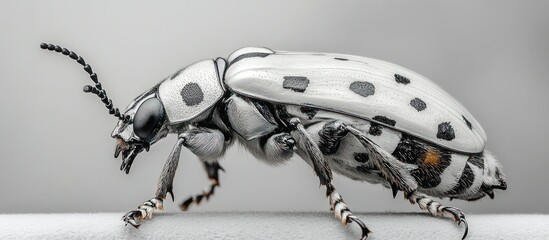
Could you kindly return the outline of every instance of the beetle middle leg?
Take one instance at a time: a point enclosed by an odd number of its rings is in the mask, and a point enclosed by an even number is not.
[[[204,198],[209,199],[210,196],[214,194],[215,188],[219,186],[219,170],[225,171],[219,164],[217,160],[222,157],[225,152],[226,148],[229,143],[225,142],[225,138],[223,134],[220,130],[210,128],[201,127],[197,128],[191,129],[181,135],[181,137],[185,139],[184,144],[189,150],[199,157],[199,158],[203,163],[211,183],[208,188],[201,193],[190,197],[179,205],[182,211],[186,211],[191,204],[194,203],[198,205]]]
[[[216,162],[203,162],[203,164],[209,179],[211,182],[209,186],[201,193],[194,196],[191,196],[184,201],[180,205],[180,209],[183,211],[187,211],[189,207],[192,203],[199,205],[204,198],[207,200],[214,194],[215,188],[220,186],[219,179],[219,171],[226,171]]]
[[[352,214],[350,210],[343,200],[340,194],[335,191],[335,187],[331,184],[332,174],[330,167],[324,158],[322,152],[317,144],[315,144],[311,137],[304,127],[297,118],[291,118],[290,123],[298,134],[300,139],[303,143],[305,149],[313,166],[315,173],[318,175],[321,185],[325,185],[327,190],[326,194],[329,200],[331,210],[334,211],[336,217],[345,225],[351,222],[354,222],[358,224],[362,231],[361,240],[365,240],[371,231],[366,226],[362,220]],[[334,132],[339,132],[338,129],[342,129],[339,124],[333,122],[328,124],[322,131],[329,132],[334,129]],[[339,141],[341,137],[336,137],[346,135],[343,133],[340,134],[332,135],[333,139],[324,139],[320,142],[326,142],[330,141],[332,145]]]

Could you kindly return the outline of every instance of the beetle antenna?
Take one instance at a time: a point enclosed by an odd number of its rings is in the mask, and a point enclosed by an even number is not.
[[[128,123],[130,120],[130,116],[123,114],[121,114],[118,108],[113,107],[112,100],[108,98],[106,91],[102,88],[101,84],[98,80],[97,74],[93,71],[91,66],[85,62],[83,58],[77,55],[76,53],[65,48],[62,48],[58,45],[49,44],[45,43],[40,44],[41,49],[58,52],[68,56],[83,66],[84,70],[88,73],[91,79],[95,84],[95,86],[87,85],[84,86],[83,91],[87,93],[91,93],[97,95],[100,99],[105,105],[105,107],[109,110],[109,114],[113,115],[124,122],[124,123]]]

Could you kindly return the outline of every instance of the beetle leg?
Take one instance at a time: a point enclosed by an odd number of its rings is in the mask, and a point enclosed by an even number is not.
[[[214,193],[215,188],[220,186],[218,174],[220,170],[224,172],[225,170],[216,162],[211,163],[209,162],[203,162],[206,171],[211,182],[211,184],[201,193],[195,196],[191,196],[180,204],[181,211],[187,211],[189,207],[192,203],[199,205],[204,198],[208,200]]]
[[[182,146],[184,142],[184,139],[180,137],[177,142],[169,156],[165,164],[158,182],[157,187],[156,196],[150,200],[146,201],[136,209],[128,212],[121,219],[128,224],[129,224],[136,228],[140,227],[140,222],[148,218],[148,219],[152,218],[153,210],[163,210],[163,201],[166,197],[167,193],[171,194],[173,200],[173,195],[172,188],[173,180],[177,167]]]
[[[393,186],[405,192],[414,192],[417,188],[417,182],[410,173],[410,171],[418,167],[416,166],[399,161],[392,155],[372,141],[364,134],[354,127],[346,125],[345,128],[360,141],[363,146],[365,147],[368,154],[371,158],[378,169],[380,169],[383,175],[391,184]]]
[[[157,197],[155,197],[146,201],[135,210],[130,211],[125,214],[122,218],[123,221],[126,222],[126,225],[129,224],[138,229],[141,224],[139,222],[147,219],[151,219],[154,210],[163,210],[163,200]]]
[[[335,189],[330,182],[327,186],[326,196],[327,195],[330,205],[331,210],[333,211],[336,217],[340,220],[342,224],[346,225],[351,222],[357,223],[361,229],[362,233],[361,240],[365,240],[370,232],[371,232],[362,221],[357,217],[353,215],[351,211],[343,200],[343,199],[335,190]]]
[[[342,223],[346,225],[351,222],[357,223],[361,229],[362,233],[361,240],[365,240],[370,232],[370,231],[359,217],[354,216],[339,194],[335,190],[334,186],[331,184],[332,176],[331,170],[328,164],[324,159],[321,151],[318,146],[314,143],[309,134],[297,118],[291,118],[290,123],[298,133],[301,141],[303,141],[305,147],[314,168],[315,173],[318,175],[321,185],[326,185],[326,192],[330,205],[331,210],[333,211],[335,215]]]
[[[322,153],[318,146],[316,145],[307,131],[298,118],[291,118],[290,123],[297,132],[301,141],[303,141],[306,150],[312,162],[315,173],[318,175],[321,185],[326,185],[331,182],[332,178],[332,173],[330,168],[327,162],[323,157]]]
[[[215,188],[219,186],[219,181],[218,174],[219,170],[225,170],[216,162],[225,152],[227,146],[231,142],[226,142],[225,136],[220,130],[211,128],[200,127],[191,129],[190,129],[179,136],[185,140],[183,144],[186,147],[203,161],[204,167],[211,182],[210,186],[201,193],[190,197],[179,205],[182,211],[186,211],[193,202],[198,205],[205,197],[207,201],[210,196],[214,194]]]
[[[203,161],[214,162],[218,160],[225,152],[227,145],[225,138],[223,134],[220,130],[202,127],[190,129],[179,136],[185,140],[183,144],[187,148],[197,156]]]
[[[417,203],[422,210],[426,210],[434,216],[439,217],[451,217],[456,222],[460,225],[463,223],[465,227],[465,231],[462,239],[465,239],[468,233],[468,225],[466,220],[465,215],[460,209],[453,207],[449,206],[445,206],[427,197],[426,195],[417,193],[416,191],[411,194],[407,194],[406,197],[412,204]]]
[[[345,124],[340,121],[332,121],[327,123],[326,123],[318,133],[319,137],[320,135],[319,147],[323,154],[327,155],[328,154],[332,154],[336,152],[339,147],[342,138],[347,135],[348,131]]]
[[[284,163],[292,157],[294,153],[294,149],[296,146],[296,140],[288,133],[284,132],[268,136],[266,136],[260,139],[260,145],[265,155],[265,158],[269,160],[270,163],[277,164]]]

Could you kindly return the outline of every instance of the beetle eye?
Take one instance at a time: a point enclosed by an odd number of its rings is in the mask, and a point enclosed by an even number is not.
[[[163,106],[157,98],[153,97],[146,100],[140,105],[134,117],[133,124],[134,133],[142,139],[147,141],[151,140],[159,129],[164,118],[164,111]]]

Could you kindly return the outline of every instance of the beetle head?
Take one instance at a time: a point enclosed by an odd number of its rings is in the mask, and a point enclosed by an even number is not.
[[[157,95],[158,86],[156,86],[132,100],[124,114],[129,117],[129,121],[119,120],[117,124],[112,132],[111,136],[117,140],[117,144],[115,150],[114,157],[122,156],[122,161],[121,170],[129,173],[130,168],[133,161],[138,154],[144,150],[148,151],[151,145],[164,137],[168,134],[168,122],[163,105]]]

